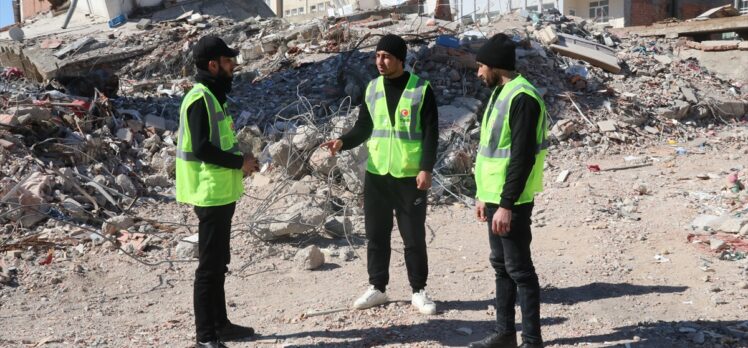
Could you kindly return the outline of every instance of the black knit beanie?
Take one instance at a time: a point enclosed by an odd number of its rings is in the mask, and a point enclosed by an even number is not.
[[[501,33],[493,36],[479,49],[476,59],[479,62],[492,68],[496,68],[511,71],[515,71],[515,43],[506,35]]]
[[[400,60],[404,62],[406,57],[407,51],[407,46],[405,41],[399,36],[392,34],[387,34],[381,38],[378,44],[377,43],[376,51],[386,51]]]

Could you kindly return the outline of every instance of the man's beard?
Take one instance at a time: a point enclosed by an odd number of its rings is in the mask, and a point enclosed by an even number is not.
[[[227,93],[231,92],[232,89],[233,75],[227,72],[222,68],[220,68],[217,76],[216,79],[225,89],[226,94]]]

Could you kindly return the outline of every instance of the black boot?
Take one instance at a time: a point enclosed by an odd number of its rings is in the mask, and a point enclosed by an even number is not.
[[[517,342],[516,333],[499,334],[497,333],[491,335],[480,341],[473,342],[469,344],[469,348],[517,348]]]
[[[203,342],[198,342],[196,346],[198,348],[229,348],[221,342],[217,340],[213,340],[215,341]]]
[[[243,339],[251,337],[255,334],[254,329],[250,327],[246,327],[234,324],[228,321],[224,325],[217,328],[216,333],[220,340],[226,341]]]
[[[543,348],[543,346],[542,342],[540,343],[535,343],[523,342],[521,346],[518,348]]]

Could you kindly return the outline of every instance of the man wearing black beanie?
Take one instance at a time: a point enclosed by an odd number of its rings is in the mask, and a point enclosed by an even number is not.
[[[476,215],[479,220],[487,222],[491,252],[490,261],[495,271],[497,332],[482,340],[470,344],[470,348],[517,348],[515,324],[515,303],[518,296],[522,315],[522,348],[542,347],[540,320],[540,292],[538,278],[534,268],[530,252],[531,230],[530,226],[535,194],[543,190],[543,170],[547,149],[547,124],[545,116],[546,109],[542,97],[527,79],[515,72],[515,43],[505,34],[496,34],[477,53],[478,75],[488,86],[494,89],[488,102],[481,123],[480,138],[475,170],[477,193]]]
[[[363,309],[386,303],[388,299],[385,293],[389,279],[390,243],[393,224],[393,209],[405,247],[404,254],[408,277],[412,290],[412,304],[421,314],[436,314],[436,306],[425,291],[428,272],[425,226],[427,198],[427,191],[431,186],[431,175],[436,159],[438,132],[438,121],[436,100],[428,81],[404,70],[407,48],[406,43],[401,37],[389,34],[382,37],[376,48],[376,66],[380,75],[369,83],[365,91],[365,105],[361,106],[357,122],[351,130],[337,139],[325,142],[321,146],[329,149],[333,156],[339,151],[355,148],[368,139],[367,148],[369,153],[364,185],[365,228],[367,239],[367,266],[370,288],[354,302],[354,308]]]

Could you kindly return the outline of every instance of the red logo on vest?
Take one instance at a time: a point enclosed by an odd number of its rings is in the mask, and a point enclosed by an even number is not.
[[[404,118],[409,118],[410,114],[408,109],[402,109],[400,112],[401,116]]]

